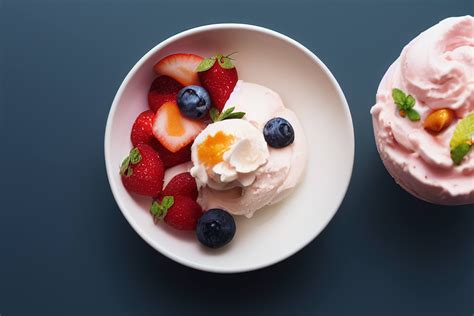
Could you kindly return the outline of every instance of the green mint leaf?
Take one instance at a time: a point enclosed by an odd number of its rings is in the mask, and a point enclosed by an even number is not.
[[[211,108],[209,113],[210,115],[211,120],[214,122],[216,122],[218,119],[220,114],[216,108]]]
[[[402,110],[405,103],[407,97],[405,93],[402,90],[395,88],[393,89],[392,90],[392,97],[393,99],[395,104]]]
[[[235,107],[230,107],[222,113],[221,114],[219,117],[219,119],[220,121],[228,119],[238,119],[242,118],[245,114],[244,112],[233,112],[235,109]]]
[[[220,121],[225,120],[227,116],[231,114],[235,108],[236,107],[231,107],[221,113],[219,116],[218,120]]]
[[[244,117],[245,116],[245,112],[234,112],[232,113],[228,115],[227,115],[225,119],[240,119]]]
[[[196,69],[196,72],[203,72],[209,70],[214,64],[216,60],[215,56],[210,58],[207,58],[202,61],[198,66]]]
[[[235,109],[235,107],[231,107],[229,108],[223,112],[223,115],[226,116],[232,113]]]
[[[120,167],[120,173],[121,175],[125,175],[125,174],[127,170],[128,169],[129,169],[130,160],[130,156],[127,156],[123,161]]]
[[[463,143],[455,147],[451,152],[451,157],[453,161],[456,165],[460,165],[462,161],[462,160],[469,152],[472,146],[473,145],[471,145],[467,143]]]
[[[126,177],[130,177],[133,173],[133,169],[129,166],[127,169],[126,173]]]
[[[235,109],[235,107],[231,107],[220,113],[220,115],[216,108],[212,108],[210,111],[210,116],[213,122],[224,121],[222,120],[231,119],[239,119],[245,116],[245,112],[233,112]]]
[[[130,156],[129,154],[130,160],[130,161],[132,164],[136,164],[140,162],[142,158],[142,157],[139,150],[135,146],[130,152]]]
[[[420,114],[415,110],[411,108],[410,108],[406,110],[407,116],[411,121],[419,121],[420,119]]]
[[[396,106],[401,110],[403,110],[408,111],[410,108],[407,103],[402,103],[404,104],[398,105]]]
[[[419,121],[421,117],[419,113],[415,110],[413,108],[416,102],[415,98],[413,96],[409,95],[407,96],[401,89],[396,88],[392,89],[392,97],[399,110],[404,112],[399,114],[404,117],[406,112],[406,117],[412,121]]]
[[[405,106],[408,108],[413,108],[416,102],[415,98],[413,96],[409,95],[408,95],[405,102]]]
[[[227,56],[217,55],[216,58],[217,59],[220,66],[224,69],[230,69],[234,68],[234,65],[232,63],[231,59]]]

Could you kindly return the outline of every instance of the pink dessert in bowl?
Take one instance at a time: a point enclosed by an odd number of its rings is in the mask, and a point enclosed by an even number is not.
[[[254,270],[276,263],[296,253],[316,237],[328,224],[343,200],[351,176],[354,154],[354,134],[348,105],[336,80],[324,64],[305,47],[288,37],[273,31],[252,25],[232,24],[215,24],[191,29],[170,37],[154,47],[139,60],[124,79],[113,101],[107,122],[104,146],[107,174],[112,192],[121,212],[136,233],[155,250],[177,262],[197,269],[224,273]],[[230,152],[226,155],[209,155],[201,160],[211,163],[226,161],[215,169],[229,181],[238,172],[256,175],[265,168],[267,162],[258,167],[259,172],[248,171],[265,160],[265,151],[262,147],[262,132],[249,119],[255,110],[266,108],[259,97],[256,109],[246,111],[239,103],[226,102],[235,97],[238,101],[242,96],[233,93],[239,80],[246,84],[259,86],[261,91],[272,91],[270,100],[293,112],[297,118],[297,122],[280,106],[273,106],[275,118],[284,118],[293,126],[294,134],[293,144],[277,150],[266,145],[269,155],[268,159],[278,163],[277,172],[287,185],[280,186],[281,181],[265,181],[266,199],[271,203],[253,213],[252,217],[232,214],[229,205],[219,207],[227,210],[229,217],[212,211],[204,204],[203,187],[189,172],[193,166],[192,156],[199,153],[199,144],[192,148],[199,134],[210,131],[212,137],[201,136],[207,145],[202,148],[216,148],[226,143],[228,138],[234,141]],[[177,95],[182,87],[197,84],[208,92],[219,115],[209,111],[207,117],[185,120],[180,119],[181,110],[176,111]],[[209,213],[232,228],[229,216],[235,221],[235,236],[227,245],[218,249],[209,249],[198,242],[194,228],[201,216]],[[127,190],[118,168],[126,156],[130,157],[121,169],[132,177],[146,176],[145,170],[154,170],[155,177],[159,178],[164,168],[163,183],[157,196],[142,196]],[[224,53],[239,52],[231,56],[234,70],[222,72],[215,68],[211,72],[221,78],[217,81],[205,75],[187,75],[203,61],[202,57],[214,57],[218,51]],[[272,152],[283,152],[297,159],[297,143],[302,142],[304,134],[312,137],[305,147],[306,165],[291,164],[291,169],[286,168],[287,164],[273,156]],[[262,150],[264,155],[256,155],[253,163],[243,160],[249,147]],[[160,188],[159,181],[153,181],[144,193],[155,194]],[[150,210],[153,199],[161,204],[152,209],[156,214],[167,208],[167,216],[154,216]],[[150,147],[159,154],[161,164],[148,156]],[[145,154],[140,162],[136,151],[129,154],[133,147],[141,147]],[[168,118],[180,122],[168,134]],[[179,59],[183,61],[177,76],[172,72]],[[302,176],[292,189],[292,184],[298,177],[297,169],[302,169]],[[221,133],[209,130],[212,125],[218,126]],[[237,180],[243,185],[247,184],[240,173]],[[182,196],[172,202],[166,196]],[[182,54],[166,60],[160,63],[164,57]],[[303,134],[298,132],[298,123],[303,127]],[[250,193],[252,186],[246,185],[246,191]],[[226,185],[233,186],[238,183],[230,181]],[[211,124],[211,116],[219,120]],[[129,181],[132,187],[140,182]],[[234,125],[246,125],[244,129]],[[201,150],[201,154],[213,151]]]
[[[474,203],[474,155],[472,150],[474,139],[474,18],[470,16],[448,18],[423,32],[409,43],[402,51],[401,55],[390,67],[381,81],[377,93],[377,102],[371,109],[375,137],[378,150],[385,166],[397,183],[414,196],[432,203],[447,205],[470,204]]]
[[[202,244],[211,248],[219,248],[230,242],[235,234],[236,226],[232,215],[244,215],[250,218],[257,210],[284,199],[301,180],[306,163],[306,141],[302,126],[294,112],[284,106],[283,101],[277,93],[264,86],[239,80],[237,70],[230,57],[219,54],[207,58],[187,53],[178,53],[165,56],[152,67],[157,76],[150,84],[148,99],[149,110],[140,113],[133,124],[130,137],[133,147],[120,165],[120,174],[123,185],[128,192],[149,197],[151,218],[156,222],[162,221],[176,230],[196,231],[196,237]]]

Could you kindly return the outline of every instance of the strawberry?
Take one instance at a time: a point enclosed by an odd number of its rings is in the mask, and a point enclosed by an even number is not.
[[[203,58],[197,55],[191,54],[187,54],[179,53],[170,55],[160,60],[154,67],[154,71],[159,75],[165,75],[170,77],[174,79],[184,86],[193,85],[199,85],[199,80],[196,71],[197,66],[202,62]]]
[[[199,65],[197,69],[199,78],[202,85],[209,93],[214,107],[215,107],[220,113],[233,90],[238,80],[237,70],[232,63],[229,56],[224,56],[218,53],[216,56],[203,60]]]
[[[185,196],[189,197],[195,201],[197,199],[198,193],[196,182],[189,172],[185,172],[177,175],[172,178],[163,191],[163,196]]]
[[[198,203],[186,196],[165,196],[160,200],[155,200],[151,206],[150,211],[153,216],[155,221],[164,220],[167,224],[176,229],[181,230],[195,230],[197,223],[202,214],[202,209]]]
[[[188,145],[179,150],[175,154],[166,149],[155,137],[152,130],[154,115],[154,111],[148,110],[141,113],[136,119],[133,125],[131,135],[131,140],[134,147],[141,143],[147,144],[154,148],[158,153],[162,161],[165,168],[169,168],[191,160],[191,144]]]
[[[143,143],[147,144],[151,146],[156,140],[152,132],[152,127],[154,115],[154,111],[148,110],[139,114],[134,123],[132,128],[131,135],[131,139],[133,146],[137,146],[138,144]]]
[[[167,102],[176,100],[177,93],[184,87],[181,84],[172,78],[168,76],[158,76],[152,83],[148,95],[148,104],[151,110],[155,113],[161,105]]]
[[[165,148],[156,138],[154,144],[154,148],[158,153],[163,162],[165,168],[170,168],[177,165],[187,162],[191,160],[191,147],[192,143],[191,143],[174,153]]]
[[[153,133],[154,135],[166,149],[173,153],[177,152],[192,142],[195,138],[204,128],[204,122],[192,120],[183,116],[180,112],[177,104],[174,100],[173,102],[168,102],[162,105],[155,114],[153,125]]]
[[[163,186],[164,172],[163,164],[160,158],[153,148],[146,144],[139,144],[131,150],[129,155],[123,161],[120,168],[120,173],[123,184],[128,191],[147,196],[157,196],[161,191]]]

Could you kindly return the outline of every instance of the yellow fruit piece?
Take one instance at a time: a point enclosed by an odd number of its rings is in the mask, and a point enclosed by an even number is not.
[[[445,129],[454,121],[455,115],[453,111],[449,109],[440,109],[433,112],[425,119],[424,124],[424,128],[434,133],[438,133]]]
[[[463,118],[457,125],[450,142],[450,146],[451,150],[460,145],[464,143],[472,144],[472,138],[474,134],[474,113],[470,113]]]
[[[214,136],[209,135],[202,143],[198,145],[198,157],[201,162],[206,166],[211,167],[223,161],[223,157],[224,153],[228,150],[234,141],[234,136],[226,134],[219,130]]]

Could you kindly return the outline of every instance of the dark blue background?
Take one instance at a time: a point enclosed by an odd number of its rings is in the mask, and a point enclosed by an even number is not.
[[[471,0],[451,1],[365,1],[357,3],[348,0],[322,1],[231,2],[153,1],[0,1],[0,122],[2,146],[0,157],[1,168],[0,241],[0,312],[2,316],[25,315],[187,315],[201,313],[207,315],[250,315],[257,311],[267,315],[406,315],[473,315],[474,308],[474,206],[446,207],[430,205],[412,197],[397,186],[386,172],[376,152],[369,113],[379,80],[406,42],[444,17],[474,13]],[[293,37],[318,55],[332,71],[344,90],[353,116],[356,140],[356,157],[352,181],[347,196],[333,221],[315,241],[290,259],[264,270],[238,275],[219,275],[196,271],[179,265],[162,256],[142,241],[125,220],[114,201],[106,177],[103,154],[103,135],[110,104],[122,80],[133,65],[145,52],[164,39],[180,31],[196,26],[216,22],[240,22],[261,25]]]

